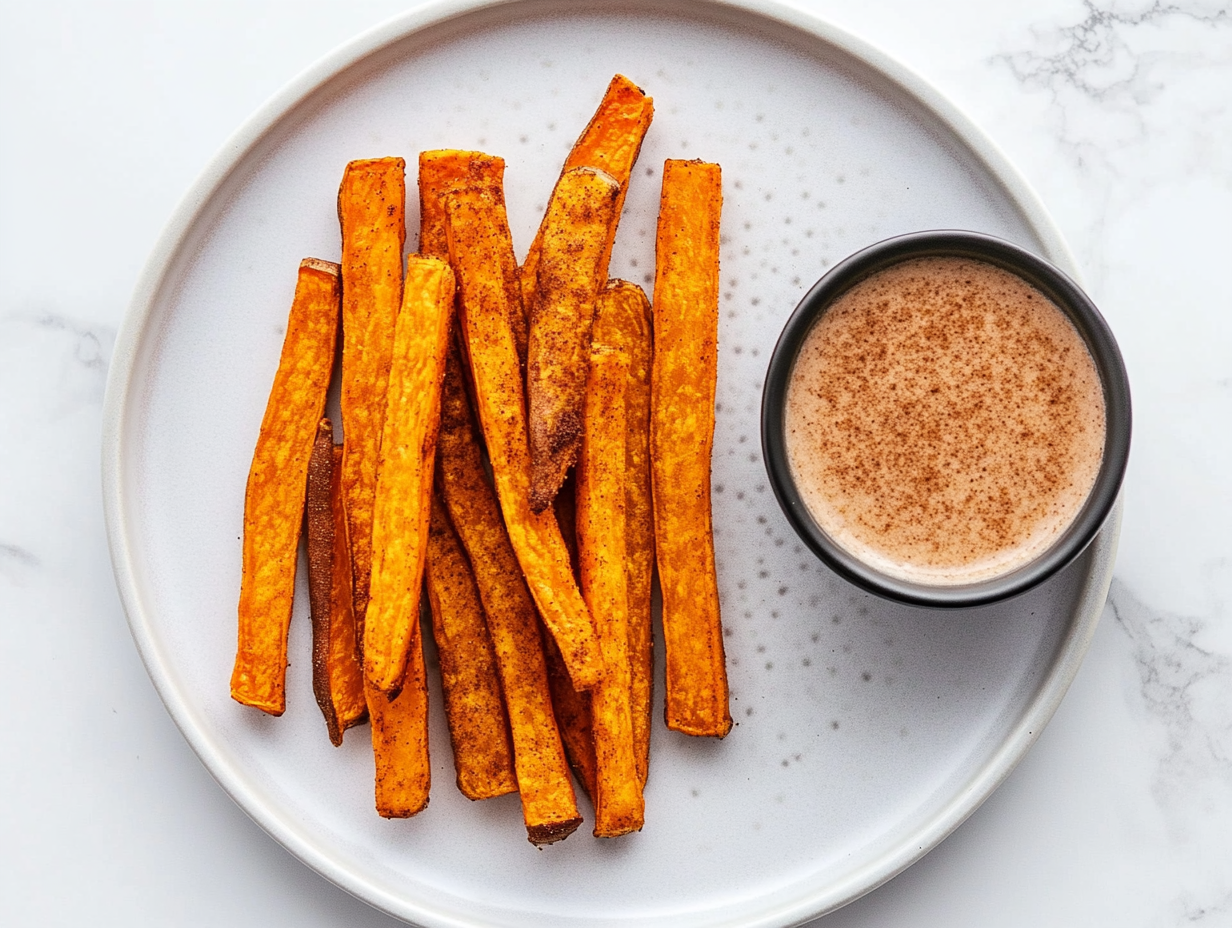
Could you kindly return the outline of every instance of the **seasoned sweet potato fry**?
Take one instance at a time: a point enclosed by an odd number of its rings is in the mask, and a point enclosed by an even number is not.
[[[407,260],[403,302],[397,320],[392,365],[389,373],[385,423],[380,444],[377,485],[373,510],[371,587],[364,631],[364,670],[369,683],[386,693],[395,693],[404,673],[407,652],[416,630],[416,605],[419,601],[428,536],[435,450],[440,414],[440,396],[454,305],[454,276],[448,265],[439,259],[412,255]]]
[[[622,186],[615,213],[619,217],[632,170],[653,116],[653,101],[626,77],[618,74],[613,77],[595,113],[574,145],[562,168],[562,174],[579,167],[592,167],[605,171]],[[522,265],[522,288],[527,307],[531,307],[546,220],[546,215]],[[600,279],[605,279],[615,232],[613,225],[612,235],[607,244],[601,264]]]
[[[665,163],[656,244],[656,271],[653,304],[655,346],[652,376],[651,453],[657,565],[663,597],[663,621],[666,667],[666,721],[669,728],[695,735],[724,736],[731,728],[712,532],[710,482],[717,366],[718,271],[721,182],[719,166],[698,161],[669,160]]]
[[[485,471],[477,426],[467,397],[461,356],[455,347],[450,353],[443,390],[438,448],[437,485],[471,563],[488,624],[509,717],[518,787],[529,840],[539,845],[566,838],[581,822],[553,709],[534,605],[502,520],[497,497]],[[566,675],[565,684],[573,692]]]
[[[340,745],[345,730],[367,719],[368,712],[363,684],[362,656],[359,649],[353,610],[350,552],[341,483],[343,445],[332,445],[332,473],[330,491],[330,509],[333,529],[330,568],[330,599],[326,635],[327,644],[324,656],[324,683],[327,688],[330,710],[322,706],[332,743]],[[316,690],[318,668],[316,610],[313,606],[314,686]],[[311,572],[313,559],[310,551],[309,564]]]
[[[595,302],[606,275],[600,266],[617,217],[615,210],[621,186],[608,174],[586,166],[568,171],[560,179],[545,216],[530,327],[527,360],[527,387],[531,465],[530,505],[536,513],[550,506],[578,454],[582,439],[582,418]]]
[[[505,163],[502,158],[479,152],[446,149],[421,152],[419,160],[419,187],[421,210],[420,250],[422,254],[448,259],[445,202],[446,197],[464,188],[487,189],[501,196]],[[528,321],[521,299],[515,258],[511,250],[501,254],[503,279],[508,290],[509,320],[521,365],[525,366],[527,353]]]
[[[403,267],[402,260],[405,238],[405,162],[400,157],[350,161],[340,186],[338,204],[342,244],[341,260],[343,287],[343,343],[341,406],[344,435],[343,483],[352,553],[354,614],[361,638],[369,594],[372,552],[372,518],[379,448],[384,420],[386,394],[394,340],[394,328],[402,300]]]
[[[596,762],[589,692],[580,692],[574,689],[568,675],[563,659],[550,634],[544,628],[542,636],[553,708],[569,764],[575,776],[593,805],[596,795]]]
[[[517,789],[507,718],[495,658],[475,578],[442,501],[434,493],[425,582],[431,609],[433,632],[439,655],[443,692],[459,790],[470,799],[477,800],[507,794]]]
[[[406,663],[406,674],[396,698],[391,700],[388,695],[369,684],[365,686],[371,721],[371,733],[375,764],[375,804],[379,815],[388,818],[412,817],[428,805],[431,773],[428,738],[428,695],[421,634],[415,634]],[[414,619],[418,623],[418,608]]]
[[[310,604],[312,627],[312,662],[314,695],[324,717],[331,742],[336,746],[342,743],[343,731],[367,713],[362,684],[362,673],[351,610],[349,560],[344,562],[347,567],[343,591],[345,612],[340,612],[337,585],[338,574],[335,563],[339,550],[336,537],[340,521],[345,545],[345,519],[337,519],[334,502],[338,498],[341,446],[334,445],[332,424],[326,417],[319,425],[309,466],[307,497],[305,505]]]
[[[603,668],[593,625],[572,573],[567,552],[552,512],[534,513],[529,506],[530,460],[524,400],[518,360],[509,323],[509,292],[503,269],[512,250],[503,198],[487,190],[468,190],[446,197],[450,256],[460,286],[460,319],[470,359],[479,415],[493,468],[495,483],[509,537],[541,615],[561,649],[576,688],[588,689],[597,683]]]
[[[600,348],[591,355],[585,398],[584,440],[577,471],[577,530],[582,592],[595,619],[605,664],[603,679],[589,694],[596,764],[595,837],[614,837],[641,829],[644,819],[644,802],[635,753],[632,714],[625,537],[625,395],[629,361],[621,350]]]
[[[622,349],[629,359],[629,372],[625,392],[626,427],[626,563],[628,582],[629,634],[634,739],[640,779],[645,783],[648,771],[653,679],[653,643],[651,613],[651,596],[654,565],[654,527],[650,469],[649,430],[651,402],[651,374],[653,354],[650,304],[641,288],[635,284],[613,279],[605,287],[596,306],[593,339],[594,348],[608,347]]]
[[[324,407],[333,361],[339,312],[340,284],[338,265],[308,257],[301,263],[280,360],[257,440],[245,495],[241,588],[238,609],[238,642],[231,683],[232,698],[276,716],[285,711],[285,675],[287,663],[287,636],[292,610],[299,541],[303,520],[308,471],[317,427]]]

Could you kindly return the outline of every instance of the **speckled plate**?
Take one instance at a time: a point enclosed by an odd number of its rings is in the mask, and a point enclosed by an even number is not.
[[[826,24],[774,3],[622,2],[611,5],[522,0],[427,5],[360,37],[296,79],[227,143],[174,215],[141,281],[116,349],[107,401],[103,454],[107,517],[117,580],[140,652],[171,715],[220,784],[258,823],[311,868],[379,908],[422,925],[789,925],[841,906],[910,865],[957,826],[1009,773],[1055,710],[1085,651],[1106,594],[1118,527],[1115,518],[1084,557],[1047,585],[1005,605],[953,613],[895,607],[857,592],[811,558],[777,509],[760,457],[757,420],[764,368],[781,325],[807,287],[846,253],[895,233],[938,227],[970,228],[1011,239],[1075,273],[1061,238],[1027,187],[987,140],[941,96],[890,58]],[[439,697],[433,700],[434,794],[428,811],[409,821],[384,822],[372,812],[372,763],[364,729],[332,749],[311,694],[305,596],[296,604],[287,715],[273,720],[229,700],[245,479],[301,256],[338,257],[335,190],[347,160],[440,147],[484,148],[507,158],[507,201],[517,247],[528,245],[563,157],[615,71],[628,74],[656,98],[657,114],[634,174],[612,272],[645,284],[652,278],[654,218],[664,157],[702,157],[724,166],[719,402],[712,497],[735,729],[722,743],[654,730],[645,831],[613,842],[580,834],[543,851],[526,843],[516,797],[471,804],[455,791]]]

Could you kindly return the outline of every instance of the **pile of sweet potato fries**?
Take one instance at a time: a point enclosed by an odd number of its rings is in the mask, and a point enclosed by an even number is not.
[[[231,680],[232,698],[276,716],[284,712],[287,642],[301,529],[306,533],[313,640],[313,686],[332,743],[340,745],[345,729],[369,719],[375,758],[377,812],[386,817],[411,817],[427,805],[429,789],[427,688],[419,605],[427,591],[459,789],[472,800],[519,792],[529,841],[540,845],[566,838],[581,822],[569,766],[595,804],[595,836],[623,835],[643,827],[652,698],[652,579],[656,569],[661,590],[667,727],[689,734],[722,737],[731,729],[711,527],[710,474],[716,376],[720,171],[714,163],[668,160],[663,171],[652,306],[639,286],[606,276],[627,185],[654,111],[651,98],[618,74],[564,165],[530,252],[517,264],[505,210],[501,157],[446,149],[419,155],[420,252],[405,257],[405,163],[399,157],[350,162],[339,189],[341,263],[306,258],[301,264],[282,354],[259,435],[246,490],[237,655]],[[324,412],[339,343],[342,445]]]

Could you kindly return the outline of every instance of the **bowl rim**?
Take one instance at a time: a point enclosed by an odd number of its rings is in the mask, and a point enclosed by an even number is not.
[[[947,608],[978,606],[1007,599],[1033,588],[1069,564],[1088,547],[1106,521],[1119,494],[1127,465],[1132,431],[1132,413],[1128,377],[1120,349],[1104,317],[1082,288],[1061,269],[1030,251],[998,237],[974,231],[947,229],[913,232],[888,238],[859,250],[834,266],[805,294],[786,323],[768,362],[761,409],[762,448],[770,483],[784,514],[802,540],[824,563],[847,580],[880,597],[914,605]],[[977,260],[1013,273],[1043,293],[1067,315],[1090,350],[1103,386],[1106,425],[1103,458],[1093,486],[1079,513],[1053,544],[1027,564],[987,580],[960,585],[935,585],[893,577],[865,563],[834,541],[813,517],[802,498],[788,462],[786,446],[786,396],[792,370],[806,337],[839,297],[870,276],[905,261],[930,257],[959,257]]]

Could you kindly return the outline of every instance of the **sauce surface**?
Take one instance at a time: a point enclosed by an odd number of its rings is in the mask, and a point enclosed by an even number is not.
[[[841,296],[807,335],[789,380],[786,409],[788,461],[806,506],[830,537],[854,556],[892,577],[936,586],[984,581],[1032,561],[1073,521],[1091,491],[1103,457],[1105,412],[1101,381],[1086,344],[1064,313],[1039,291],[1015,275],[987,263],[963,258],[938,257],[910,260],[876,273]]]

